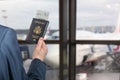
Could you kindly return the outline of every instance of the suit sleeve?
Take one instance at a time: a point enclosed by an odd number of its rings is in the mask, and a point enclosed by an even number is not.
[[[40,60],[38,59],[34,59],[31,64],[28,72],[28,77],[33,79],[34,80],[45,80],[46,69],[46,65]]]
[[[16,35],[16,32],[12,29],[8,29],[6,32],[4,39],[2,41],[2,45],[1,43],[2,49],[2,53],[3,51],[5,58],[6,56],[8,67],[8,71],[7,71],[10,76],[9,76],[11,80],[45,80],[46,67],[44,63],[41,61],[37,59],[34,59],[31,63],[30,68],[28,72],[28,73],[27,75],[23,67],[21,54],[20,51]]]

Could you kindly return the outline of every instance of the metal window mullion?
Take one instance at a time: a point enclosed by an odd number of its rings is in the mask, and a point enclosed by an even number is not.
[[[68,0],[59,0],[59,9],[60,7],[59,12],[60,16],[59,17],[60,21],[59,19],[60,22],[59,23],[60,35],[59,33],[60,37],[60,61],[59,59],[60,63],[60,70],[59,68],[60,74],[60,80],[67,80],[68,78],[68,68],[67,57],[68,59],[67,55],[68,57],[67,50],[67,34],[68,20]]]
[[[76,46],[75,42],[76,36],[76,0],[69,0],[69,80],[75,80],[76,68]]]

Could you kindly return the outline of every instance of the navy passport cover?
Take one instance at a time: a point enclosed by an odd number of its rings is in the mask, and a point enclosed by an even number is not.
[[[26,41],[30,42],[31,43],[37,43],[37,42],[40,37],[44,37],[47,30],[47,28],[49,23],[50,22],[46,20],[33,18],[29,31],[28,35],[27,36]]]

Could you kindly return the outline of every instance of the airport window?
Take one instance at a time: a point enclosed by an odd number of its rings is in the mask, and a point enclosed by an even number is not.
[[[77,22],[76,23],[77,23],[77,26],[76,27],[77,27],[77,31],[79,31],[79,32],[76,33],[77,34],[77,36],[81,34],[81,36],[79,37],[79,39],[82,39],[85,34],[87,36],[88,35],[89,36],[88,39],[89,39],[89,37],[95,39],[96,36],[99,36],[98,38],[96,38],[96,39],[101,39],[104,40],[104,39],[107,39],[107,37],[102,39],[102,37],[98,35],[101,34],[103,37],[105,34],[108,34],[109,36],[113,37],[113,35],[119,35],[119,30],[118,30],[119,29],[119,25],[120,25],[120,12],[119,12],[119,7],[120,7],[120,5],[119,5],[119,0],[114,1],[114,0],[111,0],[109,1],[109,0],[104,1],[104,0],[94,1],[94,0],[92,0],[90,3],[88,0],[77,0]],[[81,33],[79,34],[80,31],[82,31],[83,33]],[[89,34],[87,32],[92,32]],[[110,40],[110,38],[108,37],[108,40]],[[91,33],[93,33],[92,35]],[[89,36],[91,34],[91,36]],[[85,33],[84,32],[85,31]],[[94,35],[94,34],[96,34]],[[93,36],[95,36],[93,37]],[[82,37],[80,38],[80,37]],[[118,38],[119,39],[119,37]],[[117,33],[118,33],[118,34]],[[109,34],[110,34],[110,35]],[[117,38],[116,39],[117,39]]]
[[[77,42],[76,47],[76,76],[76,80],[101,80],[102,77],[102,80],[118,80],[120,79],[119,74],[119,64],[120,66],[119,60],[120,56],[119,55],[119,49],[120,51],[119,45],[120,35],[119,31],[120,25],[120,12],[119,14],[120,7],[119,0],[113,1],[115,0],[97,0],[99,1],[91,0],[92,1],[86,0],[77,0],[77,9],[76,34],[76,38]]]

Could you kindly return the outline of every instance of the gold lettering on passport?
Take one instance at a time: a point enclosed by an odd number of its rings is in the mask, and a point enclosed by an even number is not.
[[[32,31],[36,34],[40,34],[42,31],[40,30],[42,30],[40,26],[39,26],[35,27],[36,28]]]
[[[32,35],[33,40],[34,39],[38,39],[39,37],[40,36]]]
[[[38,21],[35,20],[34,22],[38,24],[46,24],[44,22]]]

